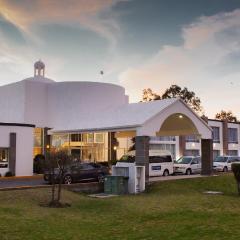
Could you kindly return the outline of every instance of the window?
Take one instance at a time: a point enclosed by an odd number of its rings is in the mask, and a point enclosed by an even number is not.
[[[199,138],[195,135],[189,135],[185,137],[186,142],[194,142],[198,143],[199,142]]]
[[[8,168],[8,159],[9,153],[7,148],[0,148],[0,168]]]
[[[220,150],[213,150],[213,160],[217,159],[215,158],[219,156],[220,156]]]
[[[192,162],[190,163],[193,164],[198,164],[199,162],[197,158],[193,158]]]
[[[103,133],[96,133],[95,136],[95,142],[98,143],[103,143],[104,141],[104,137]]]
[[[228,162],[228,163],[239,162],[239,157],[235,156],[237,157],[229,157]]]
[[[165,155],[167,156],[149,156],[149,163],[159,163],[172,162],[172,159],[170,155]]]
[[[151,137],[150,138],[150,142],[151,140],[154,141],[175,141],[176,140],[175,136],[154,136],[156,137],[153,136]]]
[[[88,136],[88,141],[86,142],[90,143],[93,143],[94,141],[94,134],[93,133],[89,133]]]
[[[174,160],[176,157],[176,148],[175,144],[150,144],[149,149],[152,150],[165,150],[169,151],[172,155]]]
[[[228,155],[231,156],[238,156],[238,150],[228,150]]]
[[[69,145],[69,134],[54,134],[53,136],[52,134],[51,140],[51,144],[53,147],[60,148],[68,147]]]
[[[71,141],[74,142],[81,142],[81,134],[71,134]]]
[[[82,164],[81,166],[83,170],[90,170],[95,169],[94,166],[93,166],[89,164]]]
[[[219,127],[212,127],[213,131],[212,133],[213,137],[213,142],[218,143],[220,143],[220,134]]]
[[[238,143],[238,133],[237,128],[228,128],[228,143]]]
[[[200,154],[199,155],[199,150],[193,149],[195,150],[185,150],[184,155],[187,156],[199,156]]]

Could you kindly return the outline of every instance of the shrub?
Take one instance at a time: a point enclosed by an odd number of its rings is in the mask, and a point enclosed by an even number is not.
[[[33,162],[34,162],[33,167],[34,174],[35,173],[40,174],[44,172],[45,163],[45,159],[44,155],[40,154],[39,154],[37,155],[36,155]]]
[[[5,177],[10,177],[14,176],[12,172],[10,171],[9,171],[5,173]]]
[[[117,161],[118,160],[111,160],[110,164],[111,162],[111,165],[116,165]]]
[[[232,170],[234,174],[235,178],[237,182],[237,186],[239,195],[240,195],[240,163],[233,163],[232,166]]]

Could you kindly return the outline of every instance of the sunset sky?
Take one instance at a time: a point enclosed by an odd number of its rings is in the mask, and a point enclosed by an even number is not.
[[[222,109],[231,110],[240,118],[240,0],[79,0],[0,0],[0,85],[18,81],[33,75],[33,63],[40,58],[46,65],[46,76],[57,81],[98,81],[119,84],[126,88],[126,92],[130,97],[131,102],[140,101],[143,88],[152,88],[154,92],[161,93],[172,84],[177,84],[183,87],[187,87],[200,97],[207,116],[214,118],[214,114]],[[99,74],[102,69],[105,75]]]

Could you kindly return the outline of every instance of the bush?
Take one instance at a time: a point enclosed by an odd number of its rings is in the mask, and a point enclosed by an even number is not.
[[[44,155],[40,154],[39,154],[35,156],[33,163],[34,163],[33,166],[33,172],[39,174],[43,173],[44,172],[45,164],[45,159]]]
[[[235,178],[237,182],[237,186],[239,195],[240,195],[240,163],[234,163],[230,166],[232,166],[232,170],[234,174]]]
[[[10,171],[9,171],[5,173],[5,177],[10,177],[14,176],[12,172]]]
[[[112,160],[110,161],[111,165],[116,165],[117,161],[118,160]]]

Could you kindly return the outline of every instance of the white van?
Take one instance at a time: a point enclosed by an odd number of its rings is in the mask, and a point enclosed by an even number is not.
[[[213,169],[217,171],[229,172],[227,171],[231,170],[231,164],[235,162],[239,162],[240,161],[240,157],[236,156],[219,156],[217,157],[216,157],[213,163]]]
[[[149,153],[149,175],[150,177],[159,176],[167,176],[173,174],[173,162],[171,153],[169,151],[157,150],[150,150]],[[119,161],[120,162],[130,162],[134,163],[135,161],[135,150],[133,151],[131,151],[124,155],[123,155]]]
[[[179,173],[183,174],[190,175],[194,173],[200,173],[201,171],[201,160],[200,156],[182,156],[182,157],[175,161],[174,164],[174,173]]]

